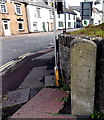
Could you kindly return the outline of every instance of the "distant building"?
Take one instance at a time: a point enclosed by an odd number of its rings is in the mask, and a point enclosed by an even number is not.
[[[47,5],[44,1],[40,0],[36,0],[30,1],[26,0],[28,1],[24,0],[27,2],[26,10],[27,8],[27,15],[29,30],[29,32],[36,32],[41,31],[39,32],[44,31],[52,31],[53,29],[53,20],[52,7]]]
[[[98,25],[102,23],[103,21],[103,11],[96,9],[98,8],[93,8],[93,13],[91,18],[93,19],[93,23],[94,25]]]
[[[59,14],[58,15],[56,11],[56,29],[64,29],[65,27],[65,18],[64,13],[67,13],[66,14],[66,29],[71,28],[76,28],[76,16],[77,14],[73,11],[71,7],[67,8],[63,11],[63,13]]]
[[[91,23],[91,24],[98,25],[102,23],[103,21],[103,13],[104,15],[103,11],[96,9],[98,8],[93,7],[92,10]],[[77,14],[77,18],[81,19],[80,12],[80,6],[70,6],[72,7],[74,12]],[[90,23],[90,21],[86,19],[84,20],[82,20],[82,26],[88,26]],[[78,24],[78,21],[77,22]]]
[[[6,0],[4,1],[0,1],[0,17],[1,15],[0,19],[1,17],[0,24],[1,26],[0,35],[4,35],[19,34],[28,33],[28,28],[27,23],[26,12],[25,3],[21,0]]]
[[[71,6],[74,12],[77,14],[76,19],[76,28],[80,28],[81,26],[81,21],[80,10],[80,6]]]

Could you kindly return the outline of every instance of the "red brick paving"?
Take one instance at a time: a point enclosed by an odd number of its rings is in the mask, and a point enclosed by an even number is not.
[[[64,102],[60,101],[59,102],[59,98],[68,97],[68,93],[62,90],[49,88],[44,88],[37,94],[28,102],[19,110],[10,118],[71,118],[71,120],[75,120],[77,118],[70,117],[66,115],[54,115],[54,113],[58,113],[59,111],[63,106]]]

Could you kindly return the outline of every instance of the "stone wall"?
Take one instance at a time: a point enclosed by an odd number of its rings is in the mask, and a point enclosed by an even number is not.
[[[84,36],[74,35],[66,35],[66,34],[64,35],[62,34],[58,36],[59,46],[58,52],[59,54],[59,58],[58,56],[59,63],[60,75],[64,80],[67,85],[68,83],[69,85],[71,76],[70,71],[70,43],[73,39],[78,38],[84,38],[88,40],[91,40],[95,42],[97,46],[97,52],[96,73],[95,89],[95,107],[98,107],[103,113],[104,115],[104,39],[100,38],[86,36],[82,35]]]

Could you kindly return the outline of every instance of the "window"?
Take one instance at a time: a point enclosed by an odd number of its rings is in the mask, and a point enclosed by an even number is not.
[[[37,16],[39,19],[40,15],[40,8],[37,8]]]
[[[18,20],[18,27],[19,31],[24,30],[23,21],[24,20]]]
[[[22,15],[21,6],[22,5],[16,4],[16,14],[21,15]]]
[[[58,14],[58,18],[60,18],[60,14]]]
[[[50,18],[52,18],[52,11],[50,9],[49,12]]]
[[[33,30],[36,31],[37,31],[37,22],[33,22]]]
[[[6,4],[4,3],[0,3],[1,14],[2,13],[7,13],[7,11]]]
[[[75,20],[75,15],[73,15],[73,20]]]
[[[59,21],[59,27],[63,27],[63,22]]]
[[[87,21],[84,21],[84,24],[87,25]]]
[[[76,28],[76,22],[74,22],[74,28]]]
[[[70,29],[71,25],[71,22],[68,22],[68,26]]]
[[[70,21],[70,13],[68,16],[68,17]]]

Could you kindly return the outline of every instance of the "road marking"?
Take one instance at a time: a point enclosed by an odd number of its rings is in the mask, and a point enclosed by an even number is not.
[[[0,72],[11,65],[16,61],[12,60],[10,61],[9,62],[5,64],[0,67]]]
[[[34,54],[35,53],[26,53],[26,54],[19,56],[19,59],[23,58],[22,59],[26,57]]]

